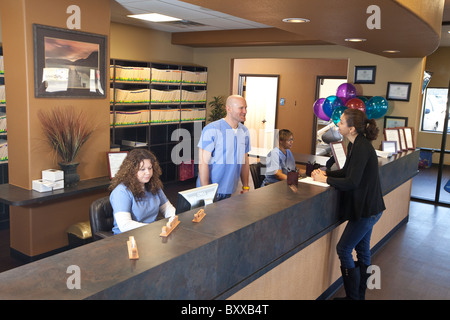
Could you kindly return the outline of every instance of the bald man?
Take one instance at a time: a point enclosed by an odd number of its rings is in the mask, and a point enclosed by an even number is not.
[[[250,150],[250,138],[249,131],[242,123],[246,120],[247,106],[246,101],[242,96],[236,95],[230,95],[226,101],[226,107],[227,115],[222,119],[209,123],[203,130],[198,144],[199,150],[199,176],[197,180],[197,187],[214,183],[218,183],[217,201],[230,197],[236,190],[240,178],[243,186],[241,193],[248,192],[249,188],[249,164],[248,153]]]

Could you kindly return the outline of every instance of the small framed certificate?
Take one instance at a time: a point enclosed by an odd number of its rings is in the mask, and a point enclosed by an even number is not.
[[[389,100],[405,101],[409,101],[410,97],[411,87],[411,83],[401,82],[388,82],[387,88],[386,99]]]
[[[123,161],[126,157],[128,153],[127,151],[120,151],[118,152],[107,152],[107,156],[109,173],[110,179],[112,179],[118,171]]]
[[[402,149],[400,150],[404,151],[408,150],[406,142],[405,134],[403,129],[405,128],[397,128],[399,133]]]
[[[355,66],[354,83],[375,84],[376,66]]]
[[[402,150],[401,141],[398,128],[386,128],[385,127],[384,132],[385,141],[392,141],[396,142],[397,147],[397,151],[401,151]]]
[[[413,135],[413,128],[409,127],[405,127],[403,128],[406,144],[406,148],[409,150],[413,150],[415,149],[415,145]]]
[[[382,141],[382,151],[389,152],[393,154],[397,154],[397,143],[394,141]]]
[[[344,145],[342,141],[338,142],[334,142],[330,143],[331,148],[335,161],[336,165],[338,169],[342,169],[344,166],[346,159],[346,153]]]

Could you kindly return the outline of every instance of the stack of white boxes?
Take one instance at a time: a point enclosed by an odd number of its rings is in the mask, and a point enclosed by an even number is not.
[[[36,191],[43,192],[51,191],[64,188],[64,172],[60,170],[52,169],[42,170],[42,179],[32,181],[32,189]]]

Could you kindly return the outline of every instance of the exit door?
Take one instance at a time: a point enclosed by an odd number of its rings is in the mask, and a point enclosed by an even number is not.
[[[246,99],[247,105],[247,112],[245,125],[250,131],[252,153],[258,150],[264,155],[274,147],[274,139],[277,107],[279,75],[239,75],[238,93]]]

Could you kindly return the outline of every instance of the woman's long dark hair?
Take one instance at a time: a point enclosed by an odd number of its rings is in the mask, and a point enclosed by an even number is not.
[[[141,185],[137,178],[137,173],[143,160],[148,159],[150,160],[153,170],[153,174],[149,182],[145,183],[145,190],[149,191],[153,194],[157,194],[158,190],[163,188],[163,185],[160,179],[162,172],[156,157],[153,153],[145,149],[132,149],[122,163],[118,171],[112,180],[109,188],[110,192],[122,182],[132,193],[136,200],[141,199],[145,193],[142,189]]]
[[[357,109],[351,109],[349,108],[344,111],[344,113],[348,128],[354,126],[358,134],[364,134],[367,139],[373,141],[371,140],[376,140],[379,132],[379,128],[377,127],[375,119],[368,119],[366,114],[362,111]]]

